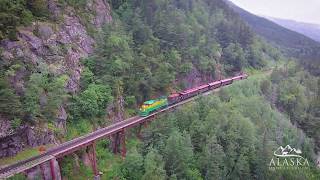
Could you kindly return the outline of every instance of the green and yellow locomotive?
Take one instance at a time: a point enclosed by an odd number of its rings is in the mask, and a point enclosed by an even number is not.
[[[161,109],[168,106],[168,102],[166,97],[161,97],[161,98],[153,100],[149,100],[144,102],[141,107],[139,113],[140,116],[147,116],[151,113],[159,109]]]

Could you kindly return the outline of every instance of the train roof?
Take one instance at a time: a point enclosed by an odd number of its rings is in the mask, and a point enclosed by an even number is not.
[[[188,89],[182,92],[183,93],[188,93],[193,92],[197,90],[198,90],[199,87],[195,87],[195,88]]]
[[[197,89],[201,89],[209,86],[207,85],[209,84],[203,84],[205,85],[198,86]]]
[[[171,94],[167,97],[176,97],[180,95],[179,93],[174,93],[172,94]]]
[[[147,101],[146,101],[142,104],[150,105],[154,103],[156,101],[154,100],[149,100]]]
[[[247,75],[246,74],[242,74],[234,77],[233,78],[243,77]]]
[[[214,85],[219,84],[222,82],[220,81],[216,81],[209,83],[210,86]]]
[[[227,81],[232,80],[232,78],[228,78],[228,79],[221,80],[222,82],[226,82]]]

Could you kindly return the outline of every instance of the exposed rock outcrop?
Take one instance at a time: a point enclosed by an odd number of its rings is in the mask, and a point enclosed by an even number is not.
[[[54,137],[54,132],[46,128],[42,128],[28,127],[25,132],[26,133],[27,141],[28,145],[32,147],[36,147],[41,145],[52,144],[56,144],[55,135]]]
[[[58,128],[63,134],[66,133],[67,129],[66,124],[66,122],[68,115],[64,107],[62,106],[60,106],[58,113],[57,118],[55,122],[56,124],[55,123],[56,128]]]
[[[42,66],[46,66],[53,75],[68,75],[69,78],[65,86],[66,90],[71,93],[76,93],[79,89],[80,76],[83,68],[79,59],[86,57],[94,51],[95,41],[89,34],[86,27],[83,22],[88,21],[97,30],[101,29],[104,24],[112,21],[110,7],[106,0],[88,0],[85,10],[89,15],[89,19],[82,19],[72,7],[67,7],[61,10],[56,0],[48,0],[48,6],[51,14],[50,19],[54,21],[42,22],[38,21],[27,27],[19,27],[16,41],[4,40],[0,42],[1,54],[1,58],[7,65],[24,64],[15,70],[13,74],[10,74],[9,80],[11,85],[15,90],[18,95],[23,95],[25,90],[25,81],[32,72],[37,72]],[[15,154],[27,146],[35,147],[39,145],[56,143],[53,131],[47,128],[41,129],[43,127],[22,127],[28,129],[21,133],[18,131],[13,131],[8,120],[4,121],[0,119],[0,137],[3,136],[0,140],[0,157],[10,156]],[[61,105],[57,114],[55,125],[62,133],[66,133],[66,127],[67,113],[63,106]],[[34,68],[33,70],[26,66]]]
[[[13,130],[11,126],[11,121],[10,123],[9,119],[6,118],[0,114],[0,138],[5,137],[13,133]]]
[[[25,135],[24,137],[21,133],[21,131],[17,132],[15,133],[17,134],[13,134],[2,138],[0,138],[0,158],[6,157],[8,156],[12,156],[16,154],[20,151],[25,147],[25,143],[23,142],[26,142]]]
[[[41,145],[50,144],[55,144],[56,142],[55,137],[53,131],[50,130],[46,128],[38,128],[27,126],[21,126],[10,134],[8,134],[4,137],[0,137],[0,158],[10,156],[16,155],[17,153],[27,147],[36,147]]]
[[[114,101],[113,103],[109,105],[106,109],[107,115],[107,119],[108,119],[112,120],[108,123],[113,123],[121,121],[125,119],[124,106],[124,101],[123,96],[118,96]]]
[[[44,63],[50,67],[50,70],[56,74],[68,74],[70,77],[69,81],[66,86],[67,90],[71,92],[76,92],[79,87],[80,74],[82,70],[80,63],[80,59],[87,56],[93,52],[95,41],[88,33],[86,28],[82,23],[82,19],[78,16],[73,8],[69,7],[63,12],[58,8],[54,1],[50,1],[49,6],[53,13],[61,12],[63,21],[58,23],[58,21],[54,23],[50,22],[34,22],[31,26],[18,28],[18,41],[12,41],[6,40],[2,41],[0,46],[3,50],[1,55],[3,59],[9,63],[15,60],[19,60],[26,64],[31,64],[36,66],[40,63]],[[106,23],[112,21],[112,17],[110,15],[110,5],[104,0],[92,0],[87,3],[86,10],[91,13],[90,20],[93,26],[98,29],[102,27]],[[11,83],[17,91],[23,91],[23,79],[27,74],[24,69],[18,71],[13,75]]]
[[[104,0],[88,0],[87,5],[86,7],[88,11],[95,12],[96,16],[95,16],[91,18],[91,23],[95,25],[95,27],[100,28],[107,22],[111,22],[112,20],[111,13],[111,9],[108,3]]]

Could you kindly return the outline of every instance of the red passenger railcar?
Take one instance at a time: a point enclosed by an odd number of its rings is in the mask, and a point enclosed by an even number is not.
[[[247,77],[247,74],[243,74],[230,78],[225,79],[218,81],[216,81],[206,84],[200,86],[185,90],[181,92],[174,93],[168,96],[168,100],[169,104],[174,104],[179,102],[197,95],[217,88],[231,84],[235,81],[248,78]]]

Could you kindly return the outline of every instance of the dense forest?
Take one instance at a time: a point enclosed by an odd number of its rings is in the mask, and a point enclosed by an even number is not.
[[[88,21],[87,0],[58,0],[58,7],[65,9],[72,8],[76,14],[83,18],[81,22],[85,26],[88,33],[96,42],[94,51],[87,57],[81,59],[82,70],[78,89],[75,93],[65,89],[70,73],[57,73],[45,60],[34,63],[18,59],[0,62],[0,115],[10,120],[12,127],[17,128],[26,124],[35,126],[46,124],[60,142],[71,139],[112,123],[137,114],[138,107],[144,101],[207,82],[238,74],[245,71],[253,75],[248,79],[221,90],[215,94],[200,98],[196,101],[158,118],[142,131],[142,140],[134,136],[136,128],[127,132],[128,153],[125,159],[111,153],[109,140],[100,141],[97,145],[97,150],[99,170],[103,172],[102,179],[265,179],[319,179],[320,175],[315,163],[316,153],[320,151],[319,127],[320,89],[320,81],[313,68],[306,69],[280,52],[284,49],[275,48],[260,37],[222,0],[108,0],[112,14],[112,21],[104,25],[101,30],[95,29]],[[49,1],[35,0],[0,1],[0,39],[4,41],[20,39],[17,33],[21,26],[28,26],[35,21],[55,23],[62,21],[58,18],[52,18]],[[305,158],[309,159],[310,168],[301,170],[281,171],[271,171],[268,166],[276,148],[288,144],[301,149]],[[79,159],[84,152],[78,152],[63,159],[61,164],[62,176],[71,179],[89,179],[93,176],[90,168]],[[55,119],[60,108],[65,107],[68,118],[66,132],[55,126]],[[19,91],[11,85],[21,68],[25,71],[23,90]],[[64,52],[76,47],[64,45],[60,47]]]

